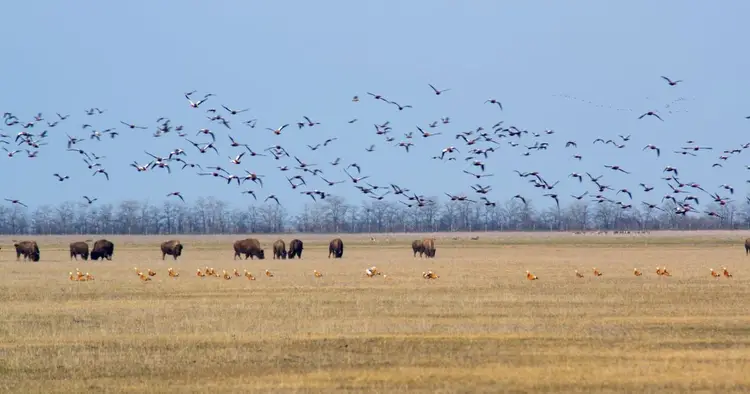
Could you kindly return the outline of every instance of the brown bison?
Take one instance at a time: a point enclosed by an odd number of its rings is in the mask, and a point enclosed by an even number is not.
[[[745,244],[746,256],[749,252],[750,254],[750,238],[748,238],[749,239],[746,239]]]
[[[296,255],[296,257],[301,259],[301,257],[303,249],[303,243],[300,239],[295,239],[291,241],[289,245],[288,256],[289,259],[293,259]]]
[[[344,246],[343,242],[340,238],[336,238],[331,241],[329,245],[329,257],[328,255],[329,259],[333,253],[334,257],[335,258],[340,258],[343,256]]]
[[[286,245],[284,241],[280,239],[276,241],[275,241],[273,245],[273,258],[276,259],[285,259],[287,258],[287,254]]]
[[[13,243],[17,254],[17,260],[20,259],[20,256],[23,255],[25,260],[29,259],[37,263],[40,259],[40,253],[38,245],[35,241],[22,241],[17,243]]]
[[[416,257],[416,254],[419,253],[421,258],[422,257],[424,253],[424,249],[423,240],[415,240],[412,242],[412,246],[414,257]]]
[[[164,260],[166,255],[171,255],[175,261],[180,255],[184,247],[179,240],[170,240],[161,244],[161,250],[163,255],[162,258]]]
[[[69,247],[70,251],[70,256],[71,260],[75,258],[77,260],[79,255],[84,260],[88,260],[89,256],[89,247],[87,243],[82,241],[77,241],[79,242],[74,242],[70,243]]]
[[[114,245],[112,242],[105,239],[97,240],[93,245],[91,253],[91,259],[94,260],[102,259],[112,260],[114,249]]]
[[[265,258],[264,251],[261,247],[259,240],[252,238],[241,240],[236,241],[233,246],[235,252],[234,259],[244,254],[246,260],[249,256],[252,260],[256,257],[261,260]]]
[[[427,238],[422,241],[425,256],[429,258],[434,258],[435,256],[436,251],[434,242],[434,238]]]

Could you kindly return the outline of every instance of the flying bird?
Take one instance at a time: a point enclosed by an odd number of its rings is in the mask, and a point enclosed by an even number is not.
[[[131,129],[147,129],[147,127],[139,126],[121,121],[119,122],[127,126]]]
[[[7,199],[6,197],[5,201],[12,202],[10,203],[20,205],[27,208],[28,208],[28,206],[19,200],[13,199]]]
[[[670,86],[675,86],[679,83],[684,81],[681,80],[676,80],[674,81],[669,78],[665,76],[661,76],[661,78],[665,80]]]
[[[657,118],[661,121],[663,121],[663,119],[654,111],[648,111],[640,116],[638,119],[641,119],[645,117],[646,116],[653,116]]]
[[[98,200],[98,198],[92,198],[94,199],[87,197],[89,196],[83,196],[83,197],[87,202],[89,205]]]
[[[440,95],[440,94],[445,92],[451,90],[450,88],[441,90],[439,90],[432,85],[433,84],[428,84],[434,92],[436,95]]]
[[[498,101],[494,99],[489,99],[484,102],[485,104],[488,103],[489,103],[498,105],[501,110],[503,110],[503,106],[502,106],[501,102]]]

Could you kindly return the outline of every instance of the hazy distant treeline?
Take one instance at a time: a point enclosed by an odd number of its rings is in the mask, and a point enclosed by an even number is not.
[[[701,212],[683,216],[674,213],[674,207],[670,201],[661,207],[666,211],[650,210],[633,202],[634,208],[624,209],[612,203],[575,202],[570,205],[537,210],[530,199],[526,206],[517,199],[498,203],[494,206],[468,202],[440,202],[422,207],[409,207],[399,202],[377,201],[351,204],[338,197],[330,196],[323,200],[306,204],[297,215],[290,215],[284,207],[273,203],[257,203],[242,207],[230,206],[225,202],[214,198],[199,198],[193,203],[183,203],[178,200],[157,204],[128,200],[115,204],[64,202],[58,205],[47,205],[32,209],[15,206],[0,206],[0,233],[5,235],[20,234],[214,234],[291,232],[342,233],[485,231],[558,231],[599,230],[718,229],[750,228],[750,208],[749,204],[731,203],[722,207],[712,204],[703,207]],[[702,210],[719,212],[722,218],[709,217]]]

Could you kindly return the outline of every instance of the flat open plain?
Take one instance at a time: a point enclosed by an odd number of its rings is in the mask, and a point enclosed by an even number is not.
[[[346,246],[343,260],[327,259],[328,235],[282,235],[287,244],[296,237],[306,242],[302,260],[271,260],[271,243],[279,236],[260,236],[268,259],[233,261],[232,242],[243,236],[177,236],[186,246],[180,261],[162,261],[158,243],[173,237],[106,236],[116,244],[113,262],[70,262],[68,242],[102,237],[17,237],[38,240],[42,251],[40,263],[16,262],[10,238],[0,238],[0,391],[25,392],[373,392],[598,392],[750,392],[750,280],[750,257],[745,256],[743,243],[749,232],[639,234],[635,235],[593,235],[488,233],[436,235],[437,257],[431,260],[412,257],[410,242],[421,235],[341,236]],[[198,278],[195,269],[207,266],[220,270],[250,270],[258,280]],[[72,282],[67,275],[76,268],[94,275],[95,281]],[[151,282],[144,283],[134,274],[133,267],[158,271]],[[708,270],[727,266],[735,277],[713,279]],[[366,278],[364,269],[375,264],[387,277]],[[659,277],[654,273],[657,266],[667,266],[673,277]],[[425,281],[420,273],[432,269],[441,278]],[[177,279],[167,277],[168,266],[181,273]],[[526,269],[539,276],[539,281],[527,281]],[[592,266],[604,272],[602,277],[591,276]],[[633,276],[634,266],[643,271],[643,277]],[[262,275],[265,268],[273,271],[273,279]],[[323,278],[314,278],[312,270],[323,272]],[[577,268],[586,278],[575,278]]]

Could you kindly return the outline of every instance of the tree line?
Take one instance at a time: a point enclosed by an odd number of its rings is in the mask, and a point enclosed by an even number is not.
[[[214,197],[198,198],[193,205],[173,200],[157,204],[149,201],[126,200],[116,204],[90,204],[71,201],[29,209],[16,206],[0,206],[0,234],[7,235],[121,234],[136,235],[163,234],[227,234],[292,232],[311,233],[378,233],[480,231],[614,231],[727,229],[750,228],[750,204],[730,203],[723,206],[707,205],[704,210],[717,212],[721,217],[711,217],[702,212],[682,215],[675,213],[675,206],[670,200],[658,209],[648,209],[644,206],[623,209],[617,204],[576,201],[566,206],[536,209],[532,200],[527,199],[527,205],[516,199],[493,205],[458,201],[436,202],[423,207],[409,206],[400,201],[367,201],[358,204],[348,203],[338,196],[329,196],[322,200],[308,203],[296,214],[290,214],[283,206],[268,203],[236,207]]]

